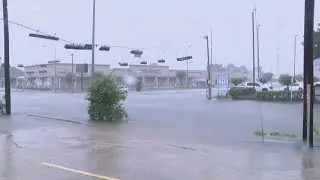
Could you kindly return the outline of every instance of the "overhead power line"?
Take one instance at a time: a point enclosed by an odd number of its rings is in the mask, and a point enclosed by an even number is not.
[[[8,23],[16,25],[23,28],[28,29],[37,33],[42,34],[48,36],[56,37],[56,33],[53,35],[50,34],[45,32],[40,31],[40,29],[38,29],[19,23],[14,21],[10,21],[9,19]],[[139,48],[124,46],[110,45],[102,44],[104,45],[100,44],[102,45],[98,44],[95,44],[95,46],[108,46],[114,48],[131,49],[141,49],[146,50],[151,48]],[[67,40],[63,38],[59,37],[59,40],[70,44],[83,44],[85,43],[81,43],[73,42],[69,40]],[[2,16],[1,18],[0,16],[0,20],[3,20]]]

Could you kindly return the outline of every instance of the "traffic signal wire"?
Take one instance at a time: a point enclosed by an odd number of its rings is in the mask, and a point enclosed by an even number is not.
[[[51,35],[48,33],[43,32],[38,29],[36,29],[32,27],[25,25],[14,21],[10,21],[9,19],[8,23],[16,25],[23,28],[28,29],[32,31],[36,32],[40,34],[48,36],[55,37],[55,36],[57,34]],[[105,45],[95,44],[95,46],[108,46],[114,48],[131,49],[140,49],[147,50],[151,48],[137,48],[124,46],[110,45]],[[60,37],[59,36],[59,40],[65,42],[65,43],[74,44],[86,44],[84,43],[78,43],[67,40]],[[1,18],[0,16],[0,20],[3,20],[2,16]]]

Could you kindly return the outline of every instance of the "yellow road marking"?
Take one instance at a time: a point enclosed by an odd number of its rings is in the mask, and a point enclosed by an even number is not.
[[[100,175],[95,174],[88,172],[81,171],[69,168],[68,168],[61,166],[48,163],[43,162],[42,165],[45,165],[51,167],[57,168],[63,170],[64,170],[75,173],[84,175],[98,178],[108,180],[119,180],[119,179],[108,177]]]

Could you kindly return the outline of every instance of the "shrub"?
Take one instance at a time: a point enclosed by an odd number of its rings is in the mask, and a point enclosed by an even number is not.
[[[237,100],[255,100],[256,98],[255,94],[256,92],[254,88],[249,88],[237,87],[233,87],[229,90],[228,94],[232,99]]]
[[[5,106],[4,95],[2,99],[0,99],[0,115],[4,115],[5,113]]]
[[[142,89],[142,83],[139,79],[136,83],[135,87],[137,92],[140,92]]]
[[[107,76],[103,75],[98,77],[95,82],[88,87],[86,100],[90,101],[89,102],[88,113],[92,121],[93,120],[118,120],[128,117],[127,113],[120,103],[126,99],[126,94],[120,90],[116,83],[111,75]]]
[[[242,83],[243,83],[243,78],[241,77],[231,77],[231,83],[235,85],[236,86]]]
[[[291,101],[291,92],[287,91],[263,91],[261,92],[257,92],[257,100],[262,101],[280,101],[284,102],[287,101]],[[299,91],[292,91],[292,101],[302,101],[303,96],[303,92]]]

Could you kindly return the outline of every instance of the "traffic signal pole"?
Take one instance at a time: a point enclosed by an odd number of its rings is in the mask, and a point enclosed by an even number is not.
[[[208,100],[211,100],[212,98],[212,88],[211,79],[210,60],[209,45],[209,40],[208,36],[205,36],[205,38],[207,42],[207,63],[208,79],[208,89],[209,91],[208,96]]]
[[[305,0],[305,4],[304,35],[304,90],[303,121],[303,142],[308,141],[309,148],[313,148],[313,107],[314,99],[313,68],[313,42],[314,20],[314,10],[315,0]]]
[[[4,36],[4,67],[5,85],[5,94],[6,112],[5,110],[6,115],[10,115],[11,113],[11,98],[10,79],[10,70],[9,51],[9,34],[8,19],[7,0],[3,0],[3,18]]]

